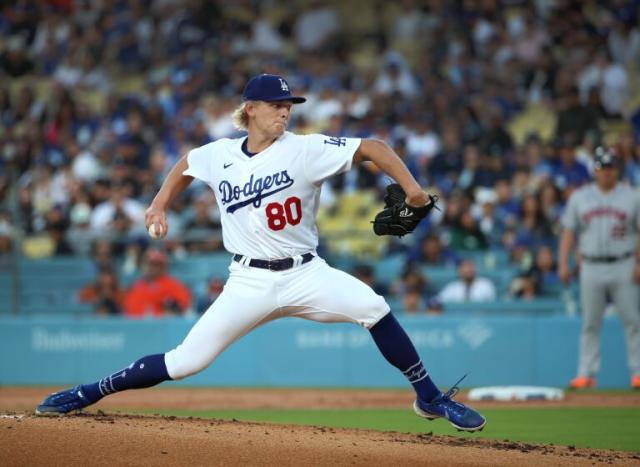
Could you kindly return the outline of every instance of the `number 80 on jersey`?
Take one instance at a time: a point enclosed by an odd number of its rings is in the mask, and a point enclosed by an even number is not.
[[[284,229],[288,223],[290,225],[295,225],[299,224],[302,218],[302,204],[300,199],[296,197],[290,197],[282,204],[274,202],[268,204],[265,209],[268,227],[272,230],[277,231]]]

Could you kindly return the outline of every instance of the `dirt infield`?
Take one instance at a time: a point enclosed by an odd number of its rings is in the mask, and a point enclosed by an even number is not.
[[[394,391],[243,389],[154,389],[121,393],[102,401],[86,414],[64,417],[46,418],[29,415],[43,396],[57,388],[0,388],[0,465],[110,465],[145,465],[164,466],[187,465],[318,465],[426,465],[435,466],[470,465],[567,466],[600,465],[640,465],[640,455],[632,453],[499,441],[418,434],[341,429],[185,418],[136,416],[108,413],[112,409],[143,408],[223,409],[240,408],[355,408],[407,407],[411,400],[411,391]],[[599,394],[571,394],[566,401],[551,403],[551,405],[640,407],[640,397],[628,394]],[[497,404],[477,403],[477,407]]]

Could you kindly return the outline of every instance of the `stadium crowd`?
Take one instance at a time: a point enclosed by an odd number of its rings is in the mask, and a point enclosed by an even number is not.
[[[441,208],[416,235],[389,243],[386,252],[405,253],[408,266],[403,277],[411,277],[411,264],[459,265],[461,276],[476,273],[462,258],[467,251],[502,249],[524,273],[512,287],[514,296],[536,296],[553,279],[559,215],[570,192],[591,179],[592,148],[601,143],[613,144],[623,163],[622,177],[634,186],[640,184],[640,105],[632,89],[640,68],[639,0],[592,1],[482,1],[316,2],[166,0],[98,1],[79,0],[3,1],[0,14],[0,255],[9,253],[19,237],[29,255],[92,255],[102,271],[121,260],[135,268],[142,264],[149,241],[143,223],[143,211],[174,162],[192,148],[217,139],[241,136],[230,119],[247,78],[262,71],[284,75],[296,92],[309,99],[292,113],[292,132],[379,138],[391,144],[424,187],[441,194]],[[209,188],[196,182],[174,205],[169,217],[171,233],[164,246],[170,255],[222,250],[218,210]],[[387,179],[365,166],[327,182],[323,201],[327,206],[354,190],[373,190],[381,197]],[[543,108],[551,131],[531,131],[519,136],[512,128],[533,108]],[[406,284],[400,280],[406,306],[428,300],[418,277]],[[481,296],[491,297],[488,285]]]

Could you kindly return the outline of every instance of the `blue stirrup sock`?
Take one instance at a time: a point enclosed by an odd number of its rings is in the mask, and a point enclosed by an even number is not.
[[[389,363],[400,370],[413,386],[419,398],[425,402],[429,402],[441,393],[429,376],[413,344],[404,330],[397,321],[394,315],[390,312],[385,316],[369,330],[374,341],[382,354]]]
[[[137,389],[150,387],[171,379],[168,374],[164,358],[164,354],[154,354],[142,358],[134,362],[130,366],[112,374],[94,383],[82,385],[82,390],[91,403],[95,403],[107,395],[117,392],[129,389]]]

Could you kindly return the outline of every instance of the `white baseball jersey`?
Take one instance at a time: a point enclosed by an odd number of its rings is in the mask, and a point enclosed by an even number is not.
[[[640,230],[640,197],[637,191],[626,184],[619,182],[614,189],[607,193],[603,193],[594,182],[577,190],[570,197],[562,219],[563,227],[573,230],[578,236],[580,250],[583,255],[595,257],[620,256],[633,253],[637,245],[637,237]]]
[[[188,167],[184,174],[203,180],[213,189],[221,209],[224,245],[228,251],[256,259],[266,260],[287,258],[315,251],[319,239],[315,221],[322,182],[330,176],[350,169],[354,155],[360,144],[360,139],[327,137],[322,135],[301,136],[286,132],[263,151],[250,157],[242,150],[243,139],[222,139],[191,151],[188,155]],[[171,379],[179,379],[197,373],[211,364],[224,349],[253,329],[275,319],[289,316],[324,322],[351,322],[370,328],[391,310],[385,300],[360,280],[330,266],[321,258],[316,257],[312,261],[281,271],[270,271],[232,260],[229,268],[230,274],[222,292],[188,334],[182,344],[164,355],[167,369]]]
[[[301,135],[286,132],[267,148],[251,157],[243,152],[242,145],[245,138],[233,139],[221,139],[190,151],[188,155],[188,167],[183,174],[202,180],[212,188],[220,207],[224,246],[227,251],[258,259],[279,259],[314,252],[318,243],[318,233],[315,220],[317,213],[322,182],[330,176],[349,170],[352,164],[353,157],[361,142],[359,138],[337,138],[317,134]]]

